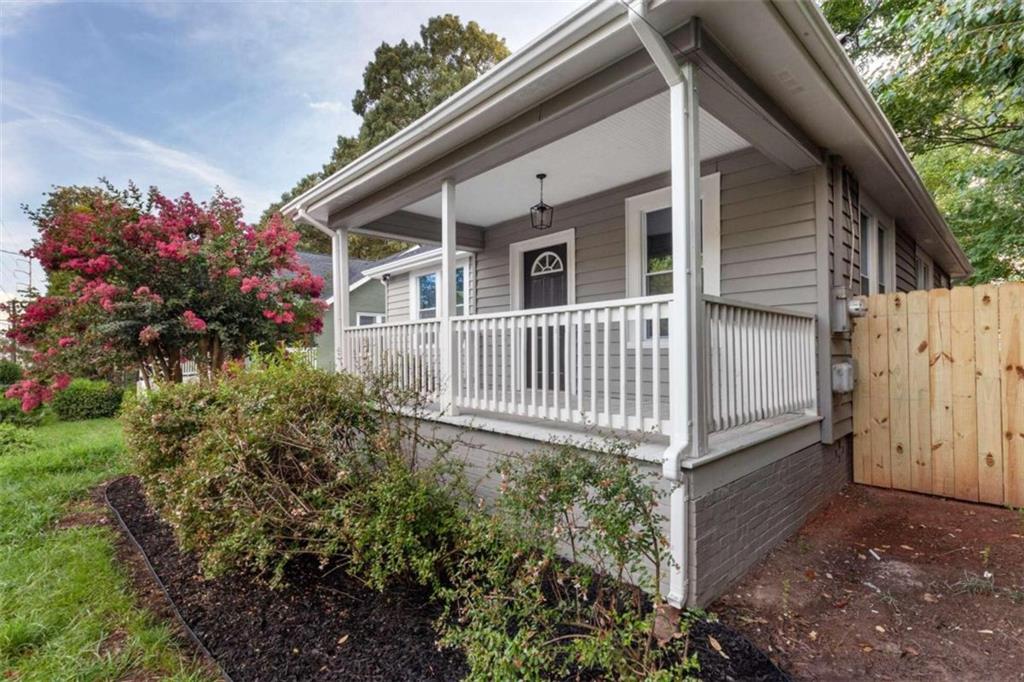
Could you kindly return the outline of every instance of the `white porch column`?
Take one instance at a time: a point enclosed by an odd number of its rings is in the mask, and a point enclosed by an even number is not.
[[[455,402],[455,380],[456,362],[452,318],[456,310],[456,221],[455,184],[452,179],[446,179],[442,182],[441,193],[441,230],[442,234],[441,263],[441,275],[437,294],[438,298],[438,309],[441,320],[440,331],[440,408],[442,412],[453,416],[459,414]]]
[[[349,298],[348,275],[349,262],[348,249],[348,229],[337,229],[332,235],[332,277],[334,302],[333,307],[333,315],[335,370],[352,369],[346,367],[345,331],[348,327],[349,313]]]
[[[706,419],[703,411],[704,385],[703,282],[700,253],[700,205],[699,201],[700,163],[698,144],[699,112],[694,68],[691,62],[680,65],[681,81],[670,86],[670,136],[673,272],[673,299],[670,316],[670,398],[672,429],[672,447],[683,457],[693,457],[706,450]],[[663,473],[676,481],[677,471]]]
[[[693,457],[706,450],[706,425],[704,411],[703,281],[700,264],[699,179],[698,121],[699,113],[693,65],[687,63],[680,66],[682,81],[670,85],[670,131],[673,273],[673,299],[670,305],[670,325],[669,342],[671,431],[669,448],[663,463],[663,476],[678,483],[671,494],[670,551],[674,561],[680,564],[671,570],[668,600],[675,605],[685,605],[688,596],[687,563],[687,490],[680,471],[682,458]]]

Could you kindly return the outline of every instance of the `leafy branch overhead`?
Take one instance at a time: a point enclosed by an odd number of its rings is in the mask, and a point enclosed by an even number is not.
[[[330,157],[321,170],[305,176],[263,214],[267,220],[285,203],[341,169],[363,154],[409,125],[509,55],[504,39],[471,21],[465,24],[453,14],[431,17],[420,29],[420,40],[412,43],[403,40],[395,44],[382,43],[375,51],[373,60],[367,64],[363,74],[363,86],[353,97],[352,110],[363,119],[359,132],[355,136],[339,135]],[[388,242],[354,235],[350,237],[351,257],[373,260],[395,253],[407,245],[397,242]],[[305,226],[299,226],[303,239],[299,247],[320,252],[330,251],[329,242],[325,236]]]
[[[914,158],[915,164],[971,259],[976,271],[973,282],[1024,278],[1024,164],[1024,4],[1011,0],[824,0],[822,8],[840,40],[861,71],[900,138]]]

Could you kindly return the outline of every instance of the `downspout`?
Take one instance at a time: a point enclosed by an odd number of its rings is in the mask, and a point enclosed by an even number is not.
[[[344,354],[344,333],[347,320],[348,310],[347,300],[348,292],[348,277],[346,261],[346,272],[342,273],[340,254],[341,239],[346,239],[348,235],[343,235],[338,231],[332,230],[326,225],[310,216],[304,207],[300,207],[296,210],[295,217],[296,221],[308,224],[330,237],[332,241],[332,285],[334,293],[332,311],[332,325],[334,333],[334,361],[335,371],[340,371]]]
[[[688,523],[688,490],[681,474],[681,460],[702,443],[703,435],[698,411],[702,388],[697,342],[699,335],[693,314],[700,302],[699,261],[695,252],[696,206],[700,170],[696,134],[697,103],[692,63],[680,65],[663,36],[647,21],[647,0],[621,0],[625,7],[630,24],[669,88],[671,105],[672,215],[674,226],[682,224],[687,234],[684,244],[676,244],[680,230],[674,229],[673,258],[681,253],[685,255],[674,269],[673,284],[674,298],[670,308],[670,326],[678,330],[684,321],[686,333],[669,339],[670,353],[674,356],[670,363],[670,405],[672,409],[670,443],[663,456],[663,477],[671,481],[669,549],[670,554],[668,603],[681,608],[687,604],[689,590],[687,565]]]

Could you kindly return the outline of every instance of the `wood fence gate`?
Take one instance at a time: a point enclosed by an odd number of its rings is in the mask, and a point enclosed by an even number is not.
[[[1024,508],[1024,284],[1003,284],[870,296],[868,315],[854,321],[853,352],[858,370],[854,397],[854,478],[855,482]]]

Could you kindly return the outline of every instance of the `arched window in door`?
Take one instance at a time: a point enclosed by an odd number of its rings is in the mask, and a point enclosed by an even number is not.
[[[533,263],[530,274],[531,277],[561,273],[564,271],[564,266],[563,259],[556,253],[552,251],[546,251],[538,256]]]

